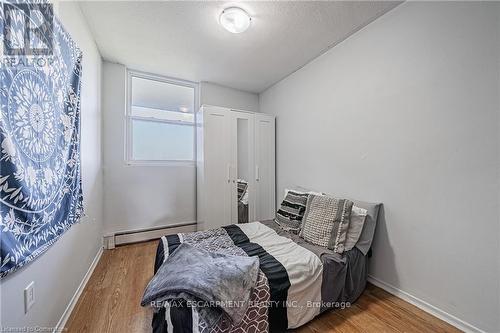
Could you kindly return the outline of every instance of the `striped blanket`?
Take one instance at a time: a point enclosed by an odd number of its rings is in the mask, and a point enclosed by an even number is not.
[[[180,302],[174,306],[170,304],[156,312],[153,319],[153,329],[154,333],[165,332],[278,332],[303,325],[327,308],[336,307],[334,303],[325,305],[325,300],[336,301],[343,290],[343,283],[339,283],[336,289],[331,275],[325,279],[325,274],[345,277],[346,265],[342,258],[331,257],[327,250],[306,247],[274,227],[276,223],[270,221],[266,223],[256,222],[227,226],[212,230],[163,236],[158,251],[155,266],[157,270],[162,263],[182,242],[209,251],[235,255],[259,257],[260,267],[256,285],[250,296],[250,304],[242,321],[236,326],[225,318],[210,328],[196,312],[196,309]],[[339,266],[332,272],[332,266],[324,267],[325,260],[331,265],[333,261]]]

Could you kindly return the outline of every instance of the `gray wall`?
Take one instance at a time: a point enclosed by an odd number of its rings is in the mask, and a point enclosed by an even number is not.
[[[195,174],[195,167],[183,165],[173,166],[130,166],[125,164],[124,156],[127,72],[125,66],[104,61],[103,77],[104,153],[105,223],[104,228],[104,234],[163,226],[172,224],[196,221],[195,202],[196,193]]]
[[[205,104],[244,110],[256,112],[259,112],[259,96],[256,94],[244,91],[226,87],[208,82],[200,82],[200,105]]]
[[[101,137],[101,58],[77,3],[64,2],[59,5],[59,18],[83,52],[83,76],[81,98],[81,151],[83,186],[86,216],[68,231],[45,253],[31,263],[1,280],[1,326],[6,327],[18,327],[33,326],[52,327],[56,325],[87,271],[102,244],[102,202]],[[24,312],[23,290],[31,281],[35,281],[35,304],[25,316]]]
[[[196,179],[195,166],[182,165],[174,166],[127,166],[124,161],[126,90],[127,68],[123,65],[104,62],[103,77],[104,155],[104,188],[105,216],[104,233],[108,234],[117,232],[151,228],[175,224],[196,221]],[[200,83],[200,97],[201,103],[244,109],[253,111],[258,110],[258,95],[245,92],[208,83]]]
[[[396,8],[260,95],[261,112],[277,115],[277,192],[293,184],[363,200],[384,202],[385,210],[376,233],[370,273],[375,278],[423,300],[474,326],[489,332],[500,332],[499,315],[499,255],[499,115],[500,3],[426,3],[408,2]]]

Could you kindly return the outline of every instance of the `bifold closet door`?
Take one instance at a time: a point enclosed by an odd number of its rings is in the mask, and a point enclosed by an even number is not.
[[[221,226],[231,224],[231,170],[231,115],[229,111],[222,108],[208,107],[204,109],[203,121],[204,131],[204,164],[205,180],[203,198],[205,204],[204,207],[205,214],[204,229],[208,229],[217,228]]]
[[[275,117],[263,114],[255,114],[255,182],[256,196],[255,219],[259,221],[273,219],[275,216]]]

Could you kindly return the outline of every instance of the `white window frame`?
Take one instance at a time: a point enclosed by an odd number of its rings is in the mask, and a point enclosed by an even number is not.
[[[125,116],[125,123],[124,158],[125,164],[129,166],[196,166],[196,114],[199,108],[199,87],[198,83],[186,80],[176,79],[139,71],[127,69],[127,87],[126,92],[127,106]],[[145,117],[133,115],[131,111],[132,105],[132,79],[134,77],[187,87],[194,89],[194,108],[193,112],[194,118],[194,124],[190,125],[175,121],[162,120],[150,117]],[[133,135],[132,124],[133,120],[149,121],[159,123],[166,123],[187,126],[193,126],[193,160],[136,160],[132,158]]]

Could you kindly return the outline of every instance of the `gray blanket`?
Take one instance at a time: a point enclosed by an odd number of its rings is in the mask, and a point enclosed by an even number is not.
[[[166,260],[149,283],[145,291],[141,304],[143,306],[156,302],[168,302],[181,299],[188,301],[194,306],[199,314],[209,326],[216,324],[222,315],[226,314],[234,324],[238,324],[243,318],[248,308],[251,292],[255,285],[259,269],[259,261],[257,257],[250,257],[236,256],[210,252],[182,243]]]

